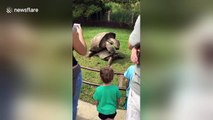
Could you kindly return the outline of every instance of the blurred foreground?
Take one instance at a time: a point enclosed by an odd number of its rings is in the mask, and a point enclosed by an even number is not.
[[[144,23],[143,34],[144,41],[142,43],[144,50],[144,55],[142,59],[142,67],[143,75],[142,80],[144,84],[142,86],[142,119],[149,120],[213,120],[213,48],[213,20],[212,11],[208,11],[206,12],[201,12],[193,17],[191,18],[185,16],[185,21],[180,22],[174,21],[173,25],[160,24],[149,25]]]
[[[70,52],[71,38],[69,25],[63,24],[49,24],[35,23],[22,19],[14,17],[8,17],[0,20],[0,90],[0,95],[1,99],[0,106],[0,119],[5,120],[63,120],[71,118],[71,70],[70,66],[71,66]]]

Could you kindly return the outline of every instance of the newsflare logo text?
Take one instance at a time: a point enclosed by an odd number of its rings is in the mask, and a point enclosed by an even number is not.
[[[6,13],[38,13],[39,11],[39,9],[37,8],[25,7],[27,8],[17,8],[7,7],[6,9]]]

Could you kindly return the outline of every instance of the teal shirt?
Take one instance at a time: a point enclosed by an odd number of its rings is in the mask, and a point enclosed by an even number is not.
[[[130,96],[129,95],[129,92],[131,84],[132,79],[135,72],[135,65],[130,65],[132,66],[128,67],[129,68],[125,71],[124,76],[129,82],[128,88],[126,90],[126,97]]]
[[[114,114],[116,112],[117,106],[117,101],[121,96],[120,92],[118,87],[114,85],[110,85],[108,86],[101,86],[97,87],[95,92],[93,96],[93,99],[97,101],[98,101],[98,105],[97,108],[98,112],[106,115],[110,114]]]

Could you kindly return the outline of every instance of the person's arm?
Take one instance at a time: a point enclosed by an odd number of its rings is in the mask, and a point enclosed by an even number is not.
[[[93,96],[95,106],[96,105],[97,107],[98,103],[98,99],[99,97],[98,92],[96,87],[96,90]]]
[[[117,100],[117,106],[119,106],[120,102],[120,98],[118,99]]]
[[[128,67],[127,71],[124,72],[125,81],[126,85],[126,90],[129,86],[130,74],[130,68],[132,67]]]
[[[125,80],[126,84],[126,90],[129,86],[129,80],[127,79]]]
[[[75,29],[77,29],[77,32],[73,32],[72,34],[73,38],[73,47],[76,52],[81,55],[86,55],[87,53],[87,47],[83,37],[83,32],[80,26],[79,26]]]
[[[94,103],[97,107],[98,105],[98,101],[96,99]]]
[[[123,75],[119,75],[119,88],[122,88],[123,84],[124,76]]]
[[[119,106],[120,102],[121,94],[118,88],[116,93],[117,101],[117,108]]]

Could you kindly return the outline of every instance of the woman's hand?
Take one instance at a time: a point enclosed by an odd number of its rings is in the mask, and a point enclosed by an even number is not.
[[[83,37],[83,32],[81,26],[80,25],[76,27],[78,35],[82,35]]]
[[[73,34],[72,38],[73,42],[72,42],[74,50],[79,54],[82,55],[86,55],[87,53],[87,47],[83,37],[83,32],[80,25],[76,27],[77,31],[75,32],[73,32]]]

